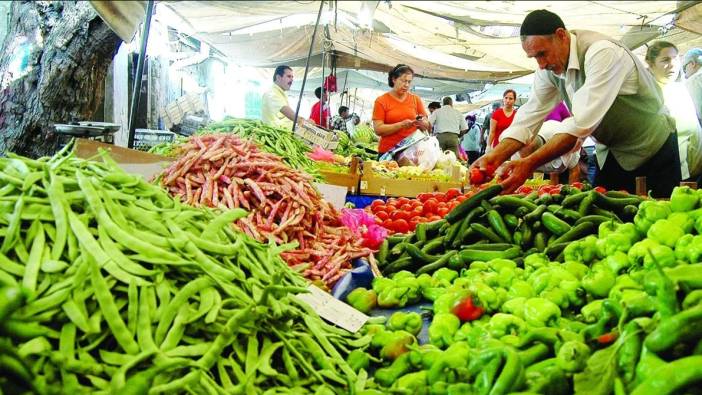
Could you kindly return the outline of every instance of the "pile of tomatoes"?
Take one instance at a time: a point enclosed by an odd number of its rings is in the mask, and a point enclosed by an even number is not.
[[[397,198],[391,198],[386,201],[379,199],[374,200],[366,209],[375,216],[377,222],[392,233],[406,233],[414,231],[418,223],[429,222],[440,220],[455,207],[474,193],[473,191],[464,194],[458,189],[453,188],[444,193],[439,192],[419,194],[416,199],[411,199],[403,197]]]

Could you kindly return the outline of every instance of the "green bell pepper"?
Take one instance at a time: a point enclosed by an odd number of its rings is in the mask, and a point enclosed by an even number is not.
[[[442,268],[432,273],[432,278],[435,282],[437,284],[448,287],[459,275],[457,271],[447,268]]]
[[[561,318],[561,310],[555,303],[543,298],[530,298],[525,301],[524,308],[525,321],[531,326],[540,327],[549,325]]]
[[[529,255],[525,257],[524,262],[524,267],[529,268],[535,270],[548,265],[550,261],[546,255],[542,253],[535,253]]]
[[[364,313],[368,313],[371,310],[377,306],[377,296],[375,290],[368,290],[364,288],[360,287],[355,289],[348,294],[346,299],[347,303],[356,309]]]
[[[644,262],[644,258],[649,254],[650,249],[656,246],[660,245],[657,241],[650,239],[645,239],[634,244],[631,248],[628,253],[628,258],[632,265],[640,267],[643,267]]]
[[[608,255],[602,262],[616,275],[622,271],[627,269],[631,266],[631,262],[630,262],[626,253],[621,251],[617,251],[612,254]]]
[[[362,369],[367,370],[369,366],[370,362],[370,358],[368,354],[363,351],[359,349],[351,351],[347,357],[347,362],[352,369],[356,372],[358,372]]]
[[[572,242],[566,246],[563,252],[565,261],[572,261],[582,263],[589,263],[597,257],[597,237],[590,235],[581,240]]]
[[[472,285],[469,289],[471,294],[478,300],[480,305],[484,307],[488,311],[493,311],[499,308],[501,302],[500,298],[497,293],[493,288],[486,284],[481,282],[472,284]]]
[[[596,240],[596,246],[597,256],[601,259],[605,258],[617,252],[626,252],[632,247],[631,237],[626,234],[618,232],[609,233],[605,238]]]
[[[583,263],[572,261],[567,261],[561,266],[571,274],[578,280],[581,280],[584,276],[589,271],[589,267]]]
[[[638,211],[634,218],[634,223],[636,228],[640,235],[646,235],[651,226],[658,220],[665,219],[671,214],[670,203],[662,201],[647,200],[640,203]]]
[[[379,354],[382,359],[387,360],[394,360],[400,356],[408,352],[409,350],[407,346],[416,343],[416,338],[411,333],[404,331],[395,331],[393,332],[388,332],[391,334],[386,340],[381,349]]]
[[[518,297],[522,297],[527,298],[535,296],[534,291],[532,287],[527,281],[521,280],[513,280],[512,283],[507,292],[507,300],[512,299]]]
[[[524,304],[528,297],[516,297],[508,300],[502,304],[501,309],[502,312],[514,315],[520,318],[524,319]]]
[[[677,265],[676,257],[673,250],[669,247],[665,245],[657,245],[649,248],[649,253],[644,256],[643,264],[644,268],[650,268],[654,266],[654,262],[656,262],[662,267],[673,267]]]
[[[682,228],[672,221],[665,219],[655,222],[649,229],[647,233],[647,237],[656,241],[663,245],[673,248],[679,238],[680,239],[685,233]]]
[[[527,328],[526,323],[523,319],[515,315],[502,313],[496,313],[490,318],[489,325],[489,333],[494,338],[499,338],[509,334],[514,334],[518,335],[524,332]]]
[[[600,315],[602,308],[603,299],[597,299],[587,304],[581,308],[581,313],[585,322],[589,323],[593,323],[597,321]]]
[[[616,276],[609,267],[603,263],[598,263],[593,265],[592,269],[588,274],[584,276],[581,282],[582,286],[587,292],[595,297],[601,298],[607,296],[614,285],[616,281]]]
[[[679,186],[674,188],[671,194],[670,199],[670,207],[673,212],[687,212],[692,210],[696,208],[699,202],[697,192],[686,186]]]
[[[612,233],[617,231],[620,225],[620,223],[616,222],[613,219],[612,221],[608,221],[600,223],[598,227],[598,238],[603,239],[608,235]]]
[[[694,228],[695,230],[696,221],[686,213],[682,212],[673,212],[667,219],[671,222],[680,227],[686,234],[691,232]]]
[[[590,348],[585,344],[579,341],[566,341],[559,349],[556,357],[558,366],[566,372],[571,373],[575,373],[584,370],[591,353]]]
[[[394,360],[390,366],[377,369],[374,375],[375,381],[380,385],[384,387],[389,387],[398,379],[406,373],[412,368],[412,364],[410,362],[410,353],[401,354],[397,359]]]
[[[422,317],[418,313],[414,312],[403,312],[399,311],[392,314],[390,318],[387,323],[388,329],[394,331],[403,330],[408,332],[416,336],[421,331],[423,324]]]
[[[444,348],[450,345],[453,341],[453,337],[458,330],[461,324],[459,319],[455,315],[448,313],[435,314],[429,329],[429,337],[430,343],[437,346],[437,347]]]
[[[418,395],[427,394],[427,371],[419,371],[405,374],[396,380],[392,386],[392,388],[395,388],[399,390],[406,391]]]
[[[674,252],[677,260],[682,261],[688,261],[689,250],[693,242],[695,236],[691,234],[687,234],[677,240],[674,248]]]

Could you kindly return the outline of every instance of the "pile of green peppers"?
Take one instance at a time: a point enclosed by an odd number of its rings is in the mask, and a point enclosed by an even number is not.
[[[618,192],[601,193],[595,190],[582,191],[574,187],[566,186],[556,195],[533,193],[527,196],[507,195],[497,196],[501,191],[500,185],[493,185],[482,190],[464,201],[441,220],[430,223],[418,224],[414,234],[390,236],[381,246],[377,255],[378,266],[385,276],[405,270],[420,274],[425,273],[430,274],[444,266],[458,271],[475,261],[487,261],[498,258],[518,260],[533,253],[544,253],[558,261],[563,261],[563,251],[571,242],[587,236],[596,234],[598,225],[605,222],[621,223],[632,220],[638,213],[638,205],[644,200],[640,197]],[[646,218],[654,218],[653,208]],[[612,239],[607,245],[613,244],[617,241]]]
[[[421,299],[433,302],[432,321],[428,329],[428,344],[420,344],[409,328],[401,325],[368,325],[363,329],[374,338],[366,351],[379,393],[448,394],[504,394],[515,392],[559,394],[630,394],[673,393],[698,386],[702,380],[702,265],[698,260],[702,255],[702,193],[682,187],[675,189],[669,201],[643,201],[628,223],[613,219],[600,222],[595,232],[570,243],[557,255],[533,253],[522,258],[475,261],[458,270],[442,267],[433,272],[416,275]],[[461,321],[455,313],[456,307],[467,296],[486,313],[477,319]],[[401,271],[395,275],[407,280],[412,273]]]

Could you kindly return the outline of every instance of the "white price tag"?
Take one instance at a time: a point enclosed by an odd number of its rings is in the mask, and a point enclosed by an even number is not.
[[[353,333],[357,332],[367,321],[369,317],[350,306],[342,302],[335,298],[330,294],[313,285],[309,285],[308,290],[311,292],[307,294],[299,294],[295,296],[310,305],[314,311],[318,313],[321,317],[334,324]]]

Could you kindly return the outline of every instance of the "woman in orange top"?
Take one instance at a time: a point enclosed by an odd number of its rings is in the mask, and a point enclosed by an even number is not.
[[[430,126],[424,106],[420,98],[409,92],[414,74],[413,69],[406,65],[399,64],[389,72],[388,83],[392,89],[375,100],[373,114],[373,124],[375,132],[380,138],[378,152],[382,154],[388,151],[405,138],[411,135],[418,129],[425,131],[429,130]]]

